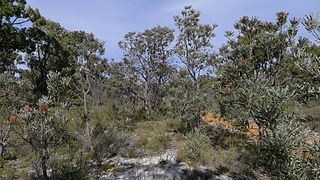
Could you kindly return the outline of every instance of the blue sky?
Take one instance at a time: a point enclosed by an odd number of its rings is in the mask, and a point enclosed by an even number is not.
[[[105,41],[106,51],[106,57],[118,59],[122,57],[121,51],[118,47],[118,43],[127,32],[134,31],[138,32],[159,25],[174,28],[173,16],[178,15],[185,5],[191,5],[197,10],[201,11],[201,23],[216,24],[218,25],[215,32],[216,36],[212,42],[216,50],[225,41],[224,34],[225,30],[233,30],[233,23],[242,16],[259,16],[262,20],[275,21],[275,12],[284,11],[289,12],[291,17],[296,17],[300,18],[309,13],[320,13],[320,0],[224,0],[220,1],[216,0],[28,0],[28,4],[34,8],[38,8],[45,17],[51,20],[56,21],[69,30],[83,30],[94,33],[100,39]],[[306,36],[305,30],[299,35]]]

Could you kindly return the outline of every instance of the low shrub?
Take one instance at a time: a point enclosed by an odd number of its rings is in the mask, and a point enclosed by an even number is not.
[[[83,179],[85,178],[88,172],[89,168],[89,159],[86,159],[84,152],[83,154],[83,149],[80,147],[83,147],[83,142],[79,140],[74,138],[75,139],[70,139],[68,143],[63,147],[59,149],[53,154],[52,155],[51,159],[50,164],[52,171],[51,178],[54,179],[61,180],[66,179],[70,180]]]
[[[116,155],[117,153],[125,148],[127,148],[131,144],[129,140],[125,134],[117,129],[110,129],[104,130],[101,126],[97,125],[93,133],[93,156],[99,165],[105,158],[109,158]]]
[[[309,148],[310,156],[308,158],[308,163],[310,166],[310,173],[312,177],[320,178],[320,140],[319,140],[313,144]]]
[[[253,156],[251,160],[252,166],[255,168],[262,167],[272,177],[280,177],[294,179],[307,179],[307,173],[309,169],[308,164],[304,160],[297,152],[298,149],[300,151],[304,149],[304,138],[307,137],[309,131],[305,130],[305,128],[298,123],[295,119],[285,119],[269,137],[261,137],[257,142],[251,144],[251,152]]]
[[[210,144],[210,140],[207,134],[203,133],[201,130],[197,129],[194,133],[187,133],[186,136],[186,140],[184,145],[182,149],[178,152],[177,159],[179,161],[185,161],[191,164],[192,165],[205,165],[212,161],[212,148]]]

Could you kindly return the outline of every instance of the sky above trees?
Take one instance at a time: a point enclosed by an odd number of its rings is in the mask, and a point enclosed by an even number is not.
[[[257,16],[264,20],[275,21],[276,18],[275,13],[281,11],[289,12],[289,18],[294,17],[300,18],[309,13],[319,13],[320,4],[320,0],[309,0],[305,1],[299,0],[267,0],[263,1],[255,0],[226,0],[222,1],[214,0],[124,0],[109,0],[105,1],[101,0],[56,0],[52,1],[46,0],[29,0],[28,4],[34,8],[38,8],[43,16],[51,20],[58,22],[63,26],[70,30],[74,30],[81,29],[88,32],[92,32],[99,38],[106,42],[106,57],[118,59],[122,57],[122,53],[117,44],[127,32],[134,31],[140,32],[147,28],[151,28],[157,25],[166,26],[175,29],[173,16],[178,15],[184,6],[191,5],[196,9],[201,11],[201,23],[213,23],[218,25],[215,31],[216,36],[213,40],[213,44],[215,49],[219,48],[221,44],[225,42],[224,32],[227,30],[233,30],[233,25],[236,20],[245,15],[250,17]],[[299,36],[308,36],[302,27]]]

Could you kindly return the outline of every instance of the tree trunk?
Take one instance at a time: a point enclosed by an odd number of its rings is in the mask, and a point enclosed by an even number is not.
[[[144,108],[147,114],[149,115],[150,113],[150,101],[149,86],[149,81],[148,78],[144,85],[144,97],[145,101]]]
[[[87,91],[83,93],[83,116],[86,128],[86,133],[88,140],[89,145],[91,148],[91,127],[89,115],[88,104],[88,91]]]
[[[49,179],[48,176],[47,172],[46,159],[48,159],[44,156],[42,156],[41,161],[42,172],[43,174],[43,179],[45,180]]]
[[[5,148],[3,144],[0,144],[0,157],[3,158],[4,152],[4,148]],[[2,167],[2,164],[1,165]]]

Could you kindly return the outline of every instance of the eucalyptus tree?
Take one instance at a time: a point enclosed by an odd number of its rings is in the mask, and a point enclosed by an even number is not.
[[[182,64],[184,65],[193,81],[195,87],[197,91],[199,91],[200,85],[200,77],[208,70],[207,67],[211,64],[215,57],[212,48],[211,40],[215,36],[214,31],[216,25],[202,24],[200,22],[200,12],[195,10],[190,6],[185,7],[180,16],[175,16],[174,19],[176,25],[178,29],[178,35],[177,40],[175,46],[175,53],[181,61]]]
[[[170,76],[173,69],[169,62],[169,59],[171,55],[170,45],[174,39],[173,30],[166,27],[158,26],[138,33],[134,32],[130,32],[126,34],[123,40],[119,42],[119,47],[123,50],[124,56],[124,66],[128,69],[127,74],[136,80],[136,88],[132,88],[133,94],[141,100],[143,101],[144,110],[149,113],[157,109],[161,103],[162,99],[165,95],[163,88]]]
[[[61,42],[66,36],[67,30],[65,29],[58,23],[46,20],[41,23],[34,23],[33,27],[28,30],[29,40],[27,52],[25,60],[29,68],[30,75],[34,88],[34,92],[36,96],[36,100],[40,98],[44,95],[48,95],[47,80],[47,76],[49,71],[62,72],[66,70],[70,66],[70,62],[68,60],[69,54],[67,50],[62,46]]]
[[[21,63],[21,57],[19,56],[19,52],[25,52],[26,48],[28,45],[28,36],[27,31],[30,27],[32,23],[42,18],[38,10],[35,10],[27,6],[25,0],[1,0],[0,3],[0,73],[7,71],[11,71],[8,73],[14,74],[16,70],[15,67],[18,63]]]
[[[74,72],[73,77],[75,81],[74,85],[75,89],[75,95],[81,100],[81,104],[82,108],[81,115],[84,123],[86,127],[86,134],[88,138],[90,146],[91,134],[92,131],[91,126],[91,114],[94,109],[92,105],[93,105],[93,97],[94,91],[97,87],[101,86],[101,82],[103,79],[104,72],[106,69],[106,65],[107,61],[102,56],[105,51],[104,47],[104,43],[98,39],[91,33],[87,33],[83,31],[75,31],[69,33],[67,43],[68,52],[69,52],[71,56],[71,60],[74,65]]]
[[[216,25],[202,24],[200,22],[200,12],[194,10],[191,6],[187,6],[182,10],[181,15],[173,17],[178,30],[176,41],[174,48],[175,57],[178,58],[180,66],[179,71],[170,82],[170,86],[169,91],[171,95],[170,101],[175,117],[181,120],[186,126],[188,130],[195,130],[196,126],[200,123],[202,114],[200,114],[208,109],[206,104],[207,100],[205,91],[206,77],[210,76],[210,73],[214,68],[216,56],[214,54],[211,42],[215,35],[214,32]]]

